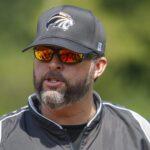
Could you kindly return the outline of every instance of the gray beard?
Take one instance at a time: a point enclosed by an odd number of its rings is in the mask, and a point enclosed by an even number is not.
[[[46,104],[47,105],[51,108],[54,109],[54,108],[58,108],[62,107],[62,106],[65,102],[64,98],[64,94],[59,93],[61,92],[55,91],[42,91],[40,97],[41,95],[41,99],[42,103]]]

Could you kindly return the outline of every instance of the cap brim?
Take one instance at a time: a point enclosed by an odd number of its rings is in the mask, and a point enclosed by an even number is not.
[[[56,37],[54,38],[45,38],[37,39],[31,44],[27,47],[22,50],[24,52],[30,49],[31,48],[35,47],[36,46],[42,45],[53,46],[58,46],[66,48],[75,52],[82,53],[88,53],[94,51],[90,49],[85,47],[86,46],[83,46],[70,40],[61,38],[56,38]]]

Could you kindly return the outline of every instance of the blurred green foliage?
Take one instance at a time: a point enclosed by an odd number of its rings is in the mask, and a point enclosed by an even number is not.
[[[88,1],[84,0],[81,1],[77,0],[54,0],[56,1],[48,0],[12,0],[14,1],[6,0],[2,0],[0,3],[0,34],[1,32],[0,41],[0,81],[1,85],[0,96],[0,114],[6,113],[22,106],[26,105],[28,96],[34,91],[32,83],[32,64],[33,58],[32,51],[22,53],[21,49],[25,47],[32,41],[35,35],[37,20],[43,11],[52,7],[63,4],[70,4],[89,9],[101,20],[107,34],[107,41],[106,56],[108,59],[108,66],[106,72],[99,78],[95,84],[95,88],[101,95],[104,100],[123,105],[141,114],[150,120],[150,108],[149,110],[150,102],[150,66],[149,62],[150,50],[150,22],[149,17],[150,11],[149,7],[150,1],[146,0],[141,1],[139,0],[99,0],[95,1],[91,0]]]

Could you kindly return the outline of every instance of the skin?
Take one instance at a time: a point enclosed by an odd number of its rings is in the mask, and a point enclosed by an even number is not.
[[[93,99],[93,94],[92,96],[94,80],[101,76],[105,69],[107,65],[107,60],[105,57],[97,58],[95,61],[91,60],[85,60],[80,63],[72,65],[67,65],[60,62],[56,55],[54,55],[53,59],[48,63],[43,62],[39,61],[36,58],[34,61],[34,71],[36,78],[36,80],[40,80],[42,76],[48,72],[49,70],[53,71],[57,71],[61,73],[65,78],[73,84],[74,84],[81,79],[85,79],[87,75],[93,66],[94,64],[94,69],[92,75],[92,81],[89,89],[79,102],[77,102],[63,107],[58,109],[53,109],[43,103],[41,103],[41,105],[40,109],[42,114],[46,117],[62,125],[77,125],[82,124],[87,122],[95,115],[96,111],[95,105]],[[50,89],[44,81],[43,83],[43,88],[45,91],[50,90]],[[57,88],[60,89],[64,87],[65,83],[61,82]]]

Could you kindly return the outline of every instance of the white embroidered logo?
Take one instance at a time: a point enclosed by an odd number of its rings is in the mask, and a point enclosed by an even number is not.
[[[49,26],[50,26],[62,29],[65,31],[69,29],[69,27],[70,27],[74,25],[74,21],[71,16],[66,13],[62,12],[58,13],[60,14],[57,14],[50,18],[51,19],[47,22],[46,27],[46,29],[49,30]]]
[[[100,42],[98,42],[97,50],[100,52],[102,51],[102,43]]]

